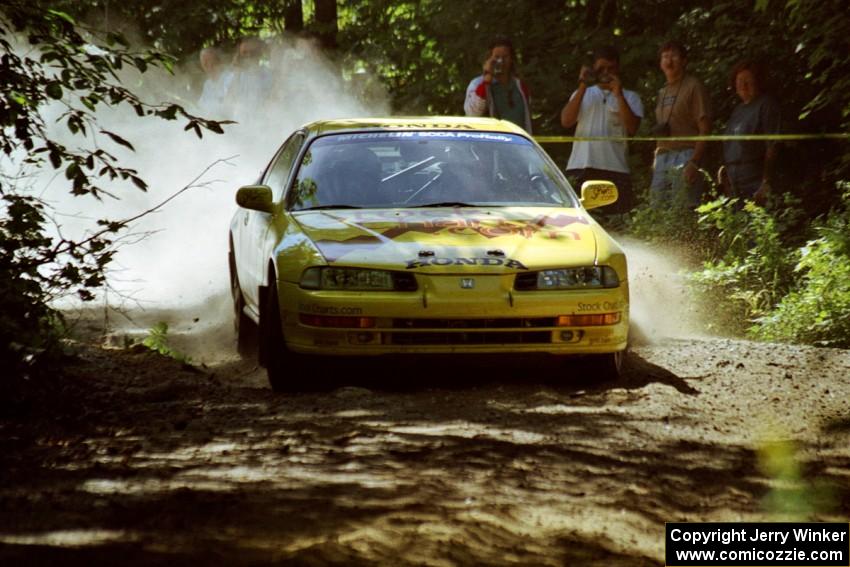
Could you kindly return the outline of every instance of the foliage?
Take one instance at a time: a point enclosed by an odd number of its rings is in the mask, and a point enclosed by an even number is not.
[[[152,116],[168,120],[186,119],[186,129],[202,136],[202,128],[221,133],[221,123],[193,116],[176,104],[148,104],[123,85],[118,76],[130,70],[143,73],[150,67],[172,68],[173,59],[158,52],[133,50],[124,36],[114,32],[101,33],[79,25],[68,13],[52,8],[52,4],[15,0],[0,7],[0,74],[3,78],[3,94],[0,98],[0,147],[5,165],[34,169],[50,167],[63,173],[71,195],[97,198],[112,194],[107,185],[124,179],[144,191],[147,185],[135,170],[122,166],[102,141],[133,150],[131,143],[118,133],[99,128],[95,114],[100,108],[130,105],[140,117]],[[91,290],[104,283],[104,269],[114,254],[114,237],[126,226],[124,221],[100,219],[94,232],[78,238],[48,235],[50,208],[28,190],[26,178],[11,176],[5,166],[0,181],[0,309],[7,321],[0,329],[0,363],[16,372],[22,372],[55,342],[58,317],[48,304],[54,298],[74,291],[84,301],[92,298]],[[85,144],[72,148],[60,142],[56,130],[46,124],[42,113],[49,104],[63,109],[58,121]]]
[[[634,209],[628,220],[626,228],[632,235],[648,242],[683,248],[692,248],[698,244],[697,217],[694,211],[680,204],[662,208],[654,207],[645,204]]]
[[[850,207],[850,184],[844,182],[843,204],[809,227],[805,225],[799,201],[787,195],[775,200],[768,209],[735,199],[720,198],[698,207],[698,231],[701,236],[690,239],[702,246],[695,255],[704,257],[702,268],[690,271],[689,279],[701,303],[712,305],[710,325],[734,332],[747,332],[755,338],[850,348]],[[669,223],[653,229],[660,232],[656,239],[676,234],[683,226]],[[651,214],[640,208],[634,216],[639,221]]]
[[[176,351],[168,345],[168,324],[164,322],[159,322],[150,329],[147,336],[142,342],[143,345],[151,350],[163,355],[184,363],[190,363],[189,357],[184,354]]]
[[[736,199],[721,198],[699,207],[699,229],[714,241],[714,246],[702,270],[693,274],[692,279],[698,289],[731,306],[733,311],[740,314],[739,321],[743,322],[762,315],[772,309],[794,284],[793,269],[795,253],[782,238],[783,226],[793,223],[795,208],[789,207],[769,212],[749,201],[741,203]]]
[[[799,251],[799,260],[794,269],[801,283],[780,300],[775,310],[761,317],[752,331],[755,336],[770,340],[801,342],[826,346],[850,348],[850,184],[844,184],[843,205],[814,226],[813,231],[817,237],[807,242]]]

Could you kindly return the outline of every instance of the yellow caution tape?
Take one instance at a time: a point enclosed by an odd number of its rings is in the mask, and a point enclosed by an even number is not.
[[[821,140],[845,140],[850,139],[850,133],[824,133],[822,134],[775,134],[731,135],[683,136],[669,136],[663,137],[641,136],[630,137],[616,136],[594,136],[590,137],[566,136],[534,136],[535,140],[540,143],[561,143],[606,141],[611,142],[645,142],[668,141],[684,142],[713,141],[731,141],[735,140],[754,141],[758,140],[763,141]]]

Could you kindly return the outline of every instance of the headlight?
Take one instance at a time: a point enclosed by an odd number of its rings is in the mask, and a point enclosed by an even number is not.
[[[518,291],[580,289],[597,288],[615,288],[619,286],[619,279],[615,270],[609,266],[592,266],[588,267],[568,268],[518,274],[515,280],[514,288]]]
[[[354,268],[318,267],[312,267],[304,271],[299,285],[305,289],[312,289],[352,291],[414,291],[418,288],[415,277],[410,273]]]

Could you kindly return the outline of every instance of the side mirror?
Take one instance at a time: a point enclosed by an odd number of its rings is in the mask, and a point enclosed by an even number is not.
[[[618,198],[618,191],[616,186],[613,182],[598,180],[590,180],[583,183],[581,189],[581,201],[584,208],[589,210],[614,203]]]
[[[263,185],[250,185],[241,187],[236,194],[236,201],[239,207],[267,213],[272,213],[272,192],[270,187]]]

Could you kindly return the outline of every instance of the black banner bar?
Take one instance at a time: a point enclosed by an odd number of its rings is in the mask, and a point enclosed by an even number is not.
[[[759,566],[850,567],[850,523],[801,523],[777,522],[773,523],[666,523],[666,565],[671,567],[734,566],[740,567]]]

